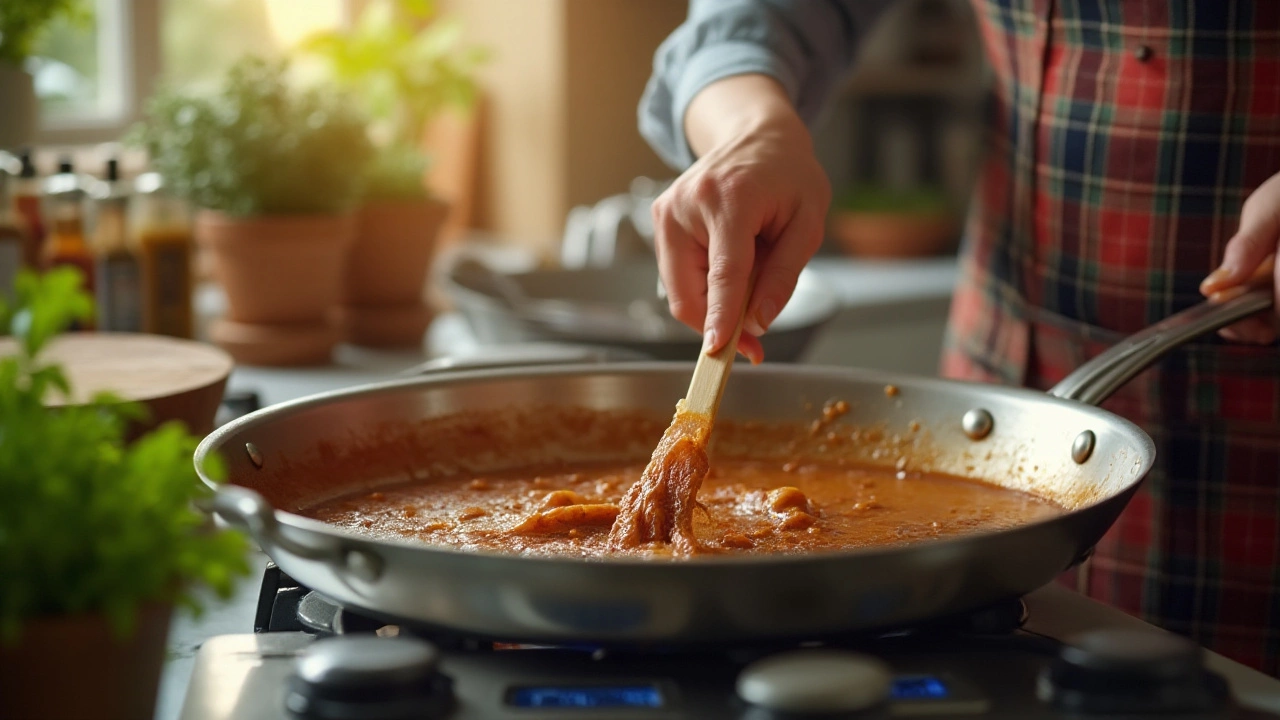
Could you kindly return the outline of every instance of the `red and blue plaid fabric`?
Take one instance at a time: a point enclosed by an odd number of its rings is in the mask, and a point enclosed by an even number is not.
[[[1201,300],[1197,285],[1219,263],[1246,196],[1280,168],[1280,3],[1273,0],[974,0],[996,82],[989,150],[966,239],[943,363],[946,376],[1047,388],[1113,342]],[[1208,337],[1174,353],[1125,387],[1103,406],[1142,425],[1157,444],[1157,467],[1081,573],[1089,594],[1272,675],[1280,672],[1280,348],[1236,345]]]

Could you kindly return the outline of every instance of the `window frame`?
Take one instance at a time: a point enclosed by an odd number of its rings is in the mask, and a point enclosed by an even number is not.
[[[35,135],[36,144],[44,146],[59,146],[93,144],[118,141],[132,124],[141,117],[142,104],[151,94],[161,73],[160,13],[163,0],[103,0],[114,5],[113,16],[119,20],[113,28],[98,29],[99,67],[119,67],[118,108],[115,112],[79,117],[39,119]]]

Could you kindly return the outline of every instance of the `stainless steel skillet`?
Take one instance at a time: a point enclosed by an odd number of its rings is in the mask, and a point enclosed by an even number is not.
[[[280,568],[304,584],[350,606],[390,620],[441,626],[489,637],[543,642],[690,643],[809,637],[916,622],[1031,591],[1082,560],[1114,521],[1154,462],[1153,442],[1134,424],[1094,406],[1172,347],[1270,306],[1271,294],[1258,291],[1221,304],[1196,306],[1128,339],[1087,364],[1046,394],[1029,390],[835,368],[782,366],[736,369],[719,414],[722,419],[803,422],[814,418],[812,404],[839,397],[854,406],[845,423],[878,425],[887,436],[900,436],[916,422],[921,428],[914,455],[926,469],[963,475],[1043,494],[1071,508],[1061,517],[1004,531],[886,548],[822,554],[698,558],[690,561],[577,560],[471,552],[414,543],[372,540],[289,512],[310,503],[403,479],[406,472],[441,472],[494,460],[482,457],[454,457],[441,439],[423,435],[415,470],[390,457],[405,452],[404,439],[388,429],[456,415],[513,412],[521,408],[563,406],[602,412],[600,422],[576,439],[583,453],[608,434],[607,411],[643,411],[663,419],[685,391],[691,363],[599,364],[451,372],[330,393],[267,408],[221,427],[202,442],[194,458],[203,478],[206,459],[214,451],[224,456],[230,483],[216,486],[214,510],[228,521],[246,528]],[[353,471],[343,455],[357,445],[368,462]],[[551,443],[540,449],[545,453],[568,451]]]

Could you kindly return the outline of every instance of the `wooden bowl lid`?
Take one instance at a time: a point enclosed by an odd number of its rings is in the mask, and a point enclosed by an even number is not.
[[[47,345],[40,357],[44,362],[55,362],[62,365],[73,390],[71,398],[55,398],[50,405],[83,403],[99,392],[110,392],[126,400],[146,402],[217,387],[218,393],[233,369],[233,361],[229,355],[217,347],[203,343],[155,335],[123,333],[69,333],[57,337]],[[17,353],[16,341],[12,338],[0,338],[0,357]]]

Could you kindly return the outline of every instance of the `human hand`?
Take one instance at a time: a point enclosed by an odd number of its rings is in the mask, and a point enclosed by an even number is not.
[[[688,111],[685,130],[699,159],[653,202],[655,249],[672,316],[704,334],[703,352],[716,352],[729,340],[745,305],[746,317],[737,348],[754,364],[764,359],[760,338],[792,295],[801,271],[820,245],[831,193],[829,182],[815,156],[808,131],[775,81],[762,76],[737,76],[711,84],[696,97]],[[761,264],[751,298],[747,297],[749,278],[756,263]]]
[[[1227,242],[1222,264],[1202,282],[1200,289],[1203,294],[1211,298],[1218,298],[1231,291],[1254,285],[1270,285],[1280,298],[1280,268],[1275,262],[1277,252],[1280,247],[1280,172],[1259,186],[1246,200],[1242,208],[1240,225],[1236,235]],[[1280,305],[1273,305],[1273,309],[1241,321],[1219,331],[1220,335],[1230,340],[1258,344],[1269,344],[1275,342],[1280,328]]]

